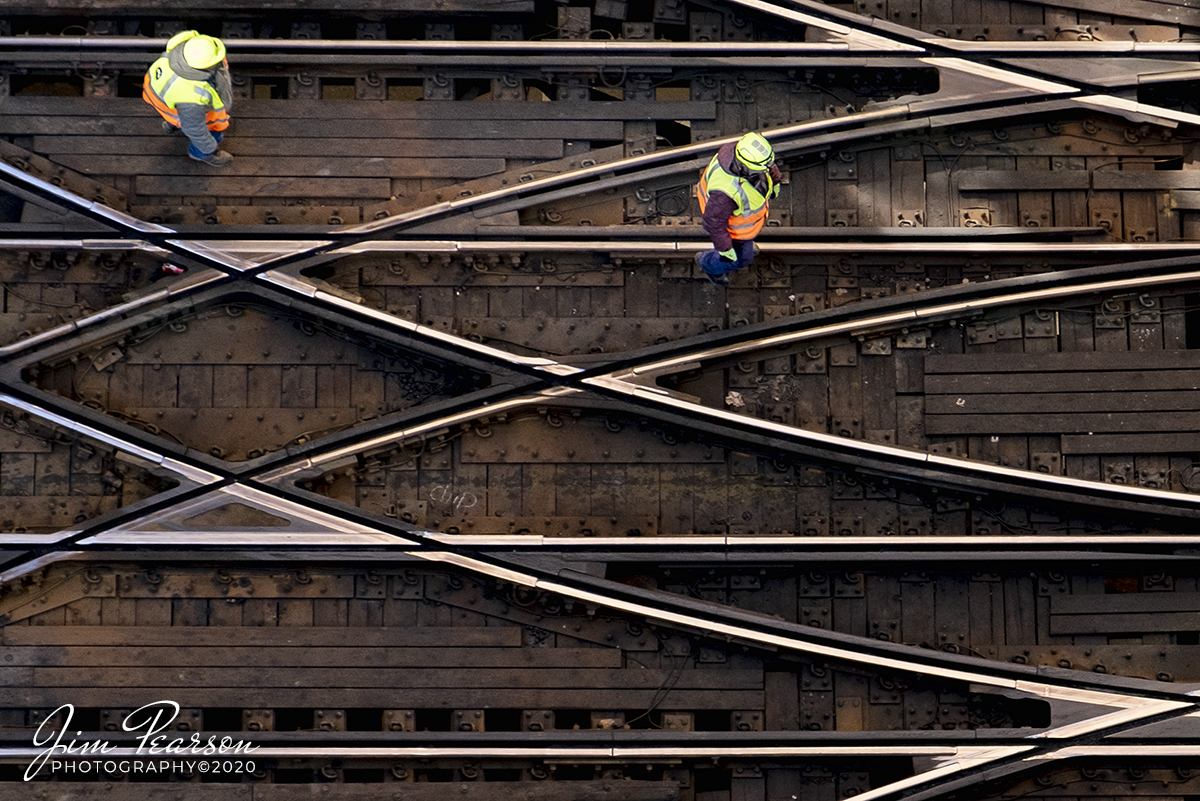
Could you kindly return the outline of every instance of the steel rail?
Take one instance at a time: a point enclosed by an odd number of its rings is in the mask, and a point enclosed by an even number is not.
[[[746,615],[718,608],[714,614],[711,604],[681,598],[663,599],[664,592],[621,588],[615,597],[610,591],[619,585],[562,569],[545,577],[528,571],[528,566],[513,568],[451,553],[412,551],[408,555],[449,564],[481,574],[551,592],[703,633],[707,636],[719,635],[744,641],[852,662],[866,662],[876,668],[892,669],[991,686],[1043,698],[1098,705],[1114,710],[1082,721],[1034,734],[1032,738],[1060,742],[1179,715],[1182,710],[1195,710],[1194,699],[1180,700],[1177,694],[1163,693],[1160,686],[1151,687],[1149,696],[1143,692],[1150,683],[1122,681],[1120,690],[1109,681],[1096,688],[1096,681],[1071,675],[1065,685],[1047,680],[1046,671],[1003,665],[953,667],[959,660],[931,659],[922,653],[915,663],[910,656],[913,649],[884,647],[872,640],[856,643],[864,652],[844,647],[863,638],[827,634],[814,641],[809,630],[796,637],[796,625],[767,623]],[[1033,747],[1023,745],[1006,747],[990,746],[955,754],[952,762],[873,792],[876,799],[913,787],[926,787],[980,766],[1004,761]],[[613,753],[613,758],[652,758],[651,748]],[[288,748],[280,754],[300,758],[308,752]],[[702,752],[708,757],[730,752],[727,748]],[[313,756],[330,754],[328,748],[313,750]],[[1042,681],[1021,679],[1021,675],[1041,676]],[[881,655],[881,652],[900,653],[910,658]],[[864,753],[861,745],[843,753]],[[1140,687],[1142,694],[1130,694],[1131,687]],[[697,606],[710,614],[695,615]],[[783,636],[769,630],[788,629]],[[787,756],[787,750],[775,752],[775,756]]]
[[[1092,704],[1110,709],[1099,716],[1039,733],[1038,738],[1056,740],[1092,734],[1145,717],[1196,710],[1197,699],[1163,689],[1161,683],[1138,680],[1098,680],[1093,676],[1063,669],[1047,669],[945,654],[790,623],[658,590],[642,589],[587,575],[545,560],[496,560],[433,550],[411,551],[411,556],[602,607],[712,637],[733,638],[739,642],[850,663],[869,664],[873,669],[892,670],[1026,693],[1042,698]]]
[[[881,544],[849,542],[845,546],[814,550],[789,544],[746,544],[753,547],[732,548],[719,541],[710,544],[651,540],[639,550],[638,542],[591,546],[582,536],[512,544],[503,537],[478,536],[478,541],[428,531],[422,534],[442,547],[470,553],[504,556],[536,553],[560,558],[571,564],[586,562],[719,567],[730,569],[771,566],[789,569],[801,564],[831,566],[852,564],[880,569],[923,569],[932,565],[959,571],[984,560],[1013,569],[1023,567],[1104,566],[1114,568],[1136,565],[1147,570],[1164,567],[1191,568],[1200,560],[1194,553],[1170,554],[1168,545],[1152,542],[1142,551],[1116,549],[1104,540],[1080,536],[1073,548],[1060,545],[1057,550],[1036,541],[1024,543],[997,537],[973,547],[947,543],[944,551],[930,546],[909,547],[897,537]],[[362,566],[413,562],[413,558],[395,548],[417,544],[396,533],[331,533],[230,527],[219,531],[146,531],[139,525],[128,525],[93,534],[68,529],[50,534],[0,533],[0,547],[37,551],[23,559],[9,560],[0,581],[14,580],[48,564],[65,561],[202,561],[218,558],[223,561],[250,563],[268,559],[277,564],[323,562]],[[1187,550],[1195,549],[1196,542],[1179,544]]]
[[[1080,506],[1097,505],[1129,511],[1135,509],[1154,518],[1200,519],[1200,496],[1134,486],[1111,484],[1006,467],[989,463],[941,456],[932,453],[854,440],[712,408],[677,397],[665,390],[657,390],[615,379],[585,378],[584,383],[606,396],[627,398],[644,412],[662,420],[670,420],[660,412],[678,412],[677,424],[686,426],[685,419],[694,426],[701,420],[712,422],[714,431],[757,435],[759,441],[772,442],[780,449],[786,442],[811,447],[810,454],[821,454],[835,464],[852,465],[867,472],[877,472],[907,480],[918,479],[969,494],[972,488],[1010,495],[1025,495],[1043,500]]]
[[[575,184],[570,194],[596,189],[586,184],[590,179],[619,171],[627,173],[618,180],[621,184],[644,179],[643,169],[665,159],[676,163],[668,172],[697,169],[703,159],[678,163],[682,159],[709,152],[713,146],[722,144],[725,140],[716,141],[679,148],[663,153],[653,153],[537,180],[521,185],[440,204],[339,231],[342,238],[359,236],[364,242],[383,232],[425,221],[435,217],[472,210],[478,213],[480,206],[519,196],[526,197],[518,206],[546,200],[543,191]],[[958,96],[948,100],[911,104],[838,118],[794,125],[767,132],[771,137],[789,140],[778,142],[777,149],[781,152],[802,148],[814,149],[823,146],[824,142],[789,141],[819,131],[835,130],[846,127],[859,128],[865,123],[873,135],[880,132],[869,124],[906,116],[918,107],[962,108],[964,100]],[[260,273],[271,267],[281,267],[286,263],[295,266],[324,262],[336,257],[325,253],[331,245],[319,243],[299,252],[284,253],[254,264],[229,256],[216,266],[230,272]],[[1076,91],[1043,82],[1034,89],[1027,88],[1028,80],[1020,76],[989,68],[984,71],[990,80],[1004,79],[1020,94],[1038,91]],[[166,239],[168,244],[186,251],[192,250],[201,258],[221,257],[221,251],[206,249],[203,243]],[[68,206],[81,200],[62,189],[55,188],[63,203]],[[971,65],[959,65],[962,70],[975,70]],[[935,120],[929,119],[917,125],[935,124]]]
[[[1179,241],[1136,243],[1114,242],[1026,242],[989,239],[963,234],[960,238],[913,241],[855,241],[841,242],[818,240],[795,242],[759,238],[763,254],[804,255],[884,254],[911,253],[942,255],[967,254],[974,255],[1028,255],[1042,253],[1049,255],[1086,254],[1129,256],[1136,254],[1161,255],[1189,254],[1200,251],[1200,241]],[[472,253],[495,254],[515,253],[597,252],[654,257],[676,255],[690,259],[695,252],[711,247],[710,240],[691,239],[687,240],[615,241],[607,239],[539,241],[500,239],[496,240],[415,240],[362,242],[335,249],[337,255],[354,255],[370,253],[456,254]],[[233,244],[231,251],[252,250],[253,242]],[[308,243],[300,241],[289,245],[297,253]],[[957,229],[965,232],[979,229]],[[842,234],[848,239],[854,234]]]
[[[498,560],[473,554],[428,549],[408,550],[401,545],[398,549],[411,557],[544,591],[711,636],[732,637],[740,641],[854,663],[866,663],[875,668],[901,671],[1028,693],[1038,697],[1099,705],[1115,710],[1081,724],[1073,724],[1043,733],[1046,737],[1058,739],[1094,732],[1121,723],[1180,709],[1194,709],[1194,704],[1152,682],[1098,677],[1004,663],[981,664],[979,660],[877,641],[869,638],[824,631],[770,619],[662,591],[629,587],[573,571],[567,563],[556,561],[547,566],[544,558],[533,557],[534,562],[514,557]],[[233,491],[233,497],[260,504],[265,497],[244,486]],[[274,498],[270,507],[276,514],[292,514],[296,501]],[[221,533],[190,533],[194,544],[210,536],[220,539]],[[363,526],[359,533],[393,534],[382,529]],[[409,536],[423,545],[426,537],[417,531]]]
[[[110,433],[8,393],[0,391],[0,404],[23,411],[47,423],[67,429],[80,436],[86,437],[167,469],[182,479],[202,486],[214,483],[220,479],[218,475],[114,435]]]
[[[1115,707],[1123,711],[1103,717],[1092,727],[1072,727],[1047,736],[1064,737],[1113,725],[1114,720],[1136,719],[1191,705],[1165,699],[1175,697],[1154,686],[1148,697],[1112,692],[1112,679],[1102,683],[1091,677],[1070,676],[1068,684],[1029,680],[1045,671],[1014,665],[993,665],[980,672],[976,661],[942,655],[912,654],[911,650],[866,639],[812,630],[776,621],[767,621],[742,613],[659,591],[641,590],[580,574],[556,565],[548,571],[512,557],[499,561],[473,554],[423,549],[404,551],[410,557],[446,564],[490,577],[562,595],[629,614],[704,632],[830,658],[870,662],[873,666],[1029,692],[1048,698],[1060,698]],[[252,487],[227,489],[231,496],[257,504],[265,504],[275,514],[290,515],[299,508],[306,514],[314,512],[294,499],[269,497]],[[355,533],[375,533],[394,538],[394,533],[368,524],[351,528]],[[421,544],[439,545],[420,531],[406,531],[407,535]],[[208,534],[190,534],[192,544],[201,543]],[[870,654],[857,652],[847,644],[870,650]]]
[[[1094,720],[1065,732],[1061,732],[1058,737],[1065,738],[1081,736],[1094,733],[1108,727],[1127,725],[1133,721],[1143,721],[1149,716],[1171,713],[1188,705],[1177,706],[1173,705],[1183,703],[1169,700],[1159,701],[1148,701],[1142,698],[1142,702],[1131,707],[1100,719],[1104,722],[1099,724]],[[544,579],[534,576],[532,585],[550,591],[557,591],[557,587],[563,586],[564,578],[552,579]],[[490,565],[491,571],[488,575],[496,575],[496,571],[502,571],[504,580],[511,580],[515,576],[529,576],[507,568]],[[1081,696],[1078,690],[1064,695],[1065,690],[1051,686],[1045,693],[1058,693],[1058,697],[1068,697],[1075,699],[1092,696]],[[468,566],[459,558],[454,554],[445,554],[441,561],[447,561],[471,569],[476,569]],[[986,759],[977,752],[974,758],[983,762],[975,762],[971,767],[1013,755],[1007,754]],[[1031,686],[1024,687],[1024,691],[1039,693],[1045,688],[1035,683],[1026,682]],[[422,551],[412,551],[409,555],[421,558],[439,558]],[[712,631],[711,621],[706,618],[698,618],[699,622],[703,625],[703,630]],[[690,619],[672,612],[675,618],[672,622],[685,623]],[[590,593],[589,597],[595,598],[596,594],[587,590],[582,590],[572,587],[579,593]],[[1101,693],[1108,696],[1109,703],[1113,700],[1113,693]],[[724,634],[729,635],[729,627],[725,628]],[[628,601],[620,600],[621,604],[628,604]],[[1013,689],[1022,689],[1015,684]],[[896,792],[895,788],[888,792]],[[469,560],[477,563],[479,560]],[[328,300],[323,297],[319,300]],[[999,686],[1008,686],[1006,683]],[[1113,704],[1118,707],[1122,704]],[[689,620],[697,620],[696,617]],[[879,788],[883,790],[888,788]]]
[[[1200,251],[1200,241],[1177,241],[1134,243],[1111,241],[1018,241],[1004,239],[1028,230],[1014,227],[932,229],[931,234],[920,228],[894,229],[913,233],[887,234],[891,229],[880,230],[885,239],[872,239],[860,229],[846,229],[850,233],[837,233],[836,237],[855,241],[830,241],[834,235],[803,241],[784,241],[769,234],[761,240],[763,253],[790,255],[878,255],[912,253],[939,255],[970,255],[1027,256],[1033,254],[1123,256],[1141,254],[1170,256]],[[432,238],[359,242],[333,250],[338,257],[373,253],[458,255],[463,254],[561,253],[608,252],[625,256],[663,257],[675,255],[689,258],[712,243],[699,239],[670,239],[677,233],[622,229],[622,239],[445,239]],[[165,257],[171,253],[145,240],[42,238],[0,239],[0,250],[30,250],[137,251]],[[244,256],[247,262],[255,263],[254,255],[298,254],[315,245],[335,245],[337,240],[280,239],[274,230],[270,239],[192,239],[206,248]],[[263,280],[310,294],[322,285],[291,275],[290,271],[270,269]],[[529,232],[537,236],[556,236],[552,230]],[[1039,229],[1047,237],[1071,235]],[[504,234],[511,238],[516,232],[509,230]]]
[[[1078,686],[1058,685],[1052,682],[1012,680],[992,675],[986,667],[982,673],[965,673],[951,669],[908,663],[872,654],[820,649],[793,639],[784,639],[743,627],[734,627],[715,622],[712,617],[690,618],[663,609],[661,604],[650,607],[634,608],[629,601],[577,590],[567,584],[569,571],[563,571],[554,579],[547,581],[495,565],[481,565],[478,560],[453,555],[418,552],[411,555],[450,563],[483,574],[553,592],[627,612],[644,613],[649,611],[654,619],[699,630],[706,636],[719,635],[830,656],[867,661],[873,665],[996,686],[1036,697],[1100,705],[1114,710],[1091,718],[1033,734],[1031,739],[1062,742],[1178,716],[1182,710],[1195,708],[1194,699],[1178,700],[1178,695],[1166,698],[1130,695],[1107,685],[1099,690]],[[953,779],[956,784],[965,781],[958,777],[985,765],[1003,764],[1016,756],[1027,753],[1035,747],[1025,744],[1009,746],[991,744],[925,755],[946,757],[947,761],[931,770],[870,791],[870,798],[882,798],[916,787],[923,788],[927,794],[936,791],[937,786]],[[726,756],[801,758],[806,756],[883,755],[884,751],[864,745],[845,747],[824,745],[819,752],[805,747],[773,746],[776,750],[766,753],[751,746],[689,749],[676,747],[666,750],[641,745],[616,749],[607,755],[614,759],[656,759],[666,752],[715,758]],[[326,758],[331,754],[329,747],[309,750],[294,748],[278,749],[278,756],[300,758],[307,756]],[[369,755],[409,756],[412,752],[404,750],[382,752],[371,748]],[[338,756],[351,757],[365,755],[361,748],[336,751]],[[504,751],[492,751],[488,755],[498,758],[519,755]],[[424,752],[429,757],[449,756],[443,749]],[[561,756],[565,759],[582,758],[583,749]],[[277,751],[268,747],[259,757],[275,756]],[[5,756],[30,757],[26,752],[6,752]],[[605,757],[603,751],[587,753],[589,758]],[[1109,754],[1124,753],[1119,747],[1110,747]],[[869,641],[868,651],[877,651],[876,643]],[[1070,754],[1069,747],[1056,749],[1065,755]],[[999,669],[999,673],[1013,673],[1006,666]],[[841,641],[858,639],[842,636]],[[909,742],[910,756],[914,746]]]
[[[256,745],[251,756],[257,759],[481,759],[624,760],[639,762],[752,758],[789,760],[894,756],[951,758],[978,752],[979,748],[932,745],[871,745],[827,746],[741,745],[700,746],[677,743],[666,745],[637,744],[629,745],[571,744],[569,735],[558,745],[500,746],[472,745],[347,746],[343,745],[295,746]],[[102,755],[86,754],[56,754],[58,758],[76,761],[105,761],[110,758],[126,758],[140,756],[148,760],[156,758],[137,746],[116,746]],[[0,759],[32,759],[44,753],[45,748],[0,746]],[[253,739],[254,732],[239,732],[240,738]],[[1033,746],[1022,746],[1020,752],[1032,750]]]
[[[257,277],[265,282],[307,297],[336,310],[366,318],[396,330],[403,331],[426,340],[463,351],[477,358],[486,360],[515,369],[525,369],[558,376],[568,376],[581,370],[551,358],[524,356],[497,348],[460,336],[445,332],[435,327],[414,322],[361,304],[349,298],[318,288],[311,283],[277,271],[268,271]]]
[[[143,221],[125,212],[113,208],[95,200],[89,200],[65,188],[40,178],[0,159],[0,186],[12,187],[29,192],[61,208],[101,222],[121,232],[132,234],[140,241],[151,239],[165,251],[185,258],[184,264],[201,268],[214,267],[224,272],[233,273],[246,270],[253,266],[218,249],[209,248],[205,243],[170,239],[176,233],[174,229],[154,223]]]
[[[279,68],[324,68],[332,71],[369,69],[386,77],[422,69],[513,74],[535,77],[562,73],[611,75],[612,71],[624,69],[657,76],[667,73],[713,69],[770,70],[861,68],[901,70],[923,68],[897,56],[886,53],[871,57],[864,51],[806,51],[803,45],[793,53],[743,55],[739,53],[678,55],[560,54],[531,55],[446,53],[423,55],[349,53],[341,55],[323,52],[311,53],[242,53],[235,64],[239,70],[275,74]],[[109,69],[145,69],[155,58],[157,54],[134,55],[126,51],[36,51],[25,53],[6,53],[0,50],[0,63],[13,69],[60,68],[64,62],[77,63],[101,62]]]
[[[956,59],[930,59],[931,63],[947,69],[953,69],[1006,83],[1025,92],[1031,91],[1043,93],[1076,93],[1079,89],[1046,81],[1006,69],[985,65],[976,65]],[[818,25],[839,36],[860,36],[872,42],[873,47],[885,41],[877,34],[864,32],[841,24],[824,21],[818,16],[791,11],[752,0],[739,0],[740,3],[791,21]],[[1126,113],[1151,113],[1152,109],[1171,119],[1182,121],[1200,121],[1200,117],[1153,107],[1142,108],[1134,102],[1132,112],[1127,101],[1105,96],[1096,96],[1090,99],[1093,103],[1107,104],[1111,107]],[[407,214],[352,229],[349,233],[365,232],[391,228],[411,221],[412,216]],[[428,208],[430,213],[437,214],[454,210],[457,204],[461,205],[462,200],[447,204],[441,204]],[[718,140],[693,147],[709,149],[713,146],[722,144],[725,140]],[[921,50],[917,47],[893,41],[895,45],[910,51]],[[470,205],[474,205],[479,199],[494,196],[494,192],[470,199]],[[871,21],[851,15],[852,19],[860,25]],[[879,112],[873,112],[863,115],[853,115],[860,120]],[[542,182],[536,181],[526,186],[527,190]],[[638,158],[652,158],[658,154],[653,154],[649,157],[636,157],[625,162],[634,161]],[[910,33],[898,28],[902,38]],[[685,147],[676,150],[685,153],[690,149]],[[783,129],[775,133],[782,136],[787,129]],[[187,243],[171,243],[186,247]],[[911,107],[907,105],[901,108],[906,111]],[[898,36],[893,29],[892,34],[894,39]],[[452,46],[456,43],[443,43]],[[417,219],[424,219],[425,214]],[[320,251],[314,247],[313,252]],[[611,168],[615,165],[605,165]],[[545,181],[554,179],[541,179]]]
[[[478,417],[478,409],[471,409],[450,420],[439,419],[419,429],[406,429],[379,437],[365,443],[359,442],[347,447],[328,453],[323,457],[318,457],[316,461],[311,459],[281,470],[262,476],[262,480],[277,481],[290,473],[316,466],[331,465],[340,459],[355,458],[365,450],[375,447],[384,447],[407,437],[420,435],[426,431],[442,427],[446,424],[454,425]],[[531,399],[515,399],[509,404],[513,409],[525,404],[544,401],[544,396]],[[846,441],[840,440],[839,446]],[[222,546],[230,543],[223,542]]]
[[[1154,268],[1173,267],[1186,260],[1172,259],[1088,268],[989,281],[971,285],[934,290],[903,296],[899,302],[866,302],[853,306],[857,309],[871,305],[863,314],[816,312],[802,317],[744,327],[736,331],[669,344],[676,354],[658,360],[642,358],[639,363],[598,377],[633,383],[679,371],[690,364],[712,360],[726,360],[752,352],[794,347],[811,340],[849,337],[908,328],[920,328],[932,322],[961,321],[1009,307],[1037,308],[1047,303],[1075,297],[1128,294],[1138,295],[1160,287],[1200,282],[1200,270],[1161,272]],[[1095,275],[1118,270],[1128,273],[1133,266],[1150,274],[1099,279]],[[736,341],[705,346],[703,341],[720,338]],[[959,301],[955,296],[969,294],[973,296]],[[1038,282],[1054,285],[1037,288]],[[1012,287],[1018,291],[1001,294]]]
[[[979,41],[930,36],[927,32],[906,28],[911,42],[897,40],[891,48],[879,41],[867,47],[861,41],[821,42],[722,41],[716,42],[610,39],[560,40],[531,40],[279,39],[224,39],[229,54],[342,52],[402,55],[444,54],[471,57],[483,54],[504,54],[541,53],[558,56],[577,53],[616,54],[629,57],[665,54],[691,56],[733,55],[750,56],[772,53],[790,55],[809,53],[840,55],[894,57],[895,52],[908,56],[925,51],[932,53],[942,51],[992,58],[1032,56],[1041,57],[1085,58],[1114,54],[1194,57],[1200,53],[1199,42],[1115,41]],[[96,36],[21,35],[0,37],[0,59],[27,51],[136,51],[156,56],[167,46],[167,38]],[[875,20],[861,16],[856,24],[868,29]],[[838,33],[849,33],[850,26],[843,26]]]
[[[531,761],[547,764],[574,762],[602,764],[612,761],[640,764],[757,759],[788,762],[801,760],[844,761],[856,764],[863,759],[898,756],[939,760],[936,767],[864,792],[856,796],[868,801],[891,797],[919,788],[927,790],[913,798],[930,798],[930,784],[938,795],[982,782],[990,782],[1034,769],[1039,771],[1097,757],[1129,759],[1200,756],[1200,744],[1117,745],[1072,745],[1052,750],[1036,750],[1028,745],[944,746],[910,744],[838,746],[730,745],[711,747],[690,744],[689,739],[675,734],[677,742],[669,745],[572,743],[574,736],[566,735],[557,744],[546,744],[547,737],[539,737],[537,744],[513,746],[495,745],[321,745],[251,745],[252,751],[236,757],[269,760],[465,760]],[[149,762],[181,760],[178,755],[152,753],[142,746],[111,746],[102,754],[54,753],[55,760],[75,763],[138,759]],[[27,746],[0,746],[0,761],[34,760],[46,754],[45,750]],[[977,775],[956,782],[954,787],[935,788],[939,781],[973,772]],[[115,738],[111,732],[96,732],[82,740],[111,742]],[[263,741],[263,733],[251,733],[250,743]],[[245,742],[247,732],[230,732]],[[986,773],[974,769],[992,765]],[[626,738],[614,733],[614,742]],[[996,769],[996,762],[1008,763]],[[775,736],[788,732],[768,732]]]
[[[0,347],[0,358],[13,362],[18,354],[46,346],[52,342],[86,329],[90,329],[147,309],[157,303],[170,302],[190,293],[221,282],[227,279],[227,275],[216,270],[206,271],[179,279],[160,289],[155,290],[79,319],[70,321]]]
[[[1136,720],[1195,707],[1195,699],[1187,700],[1156,682],[1089,675],[1000,662],[982,662],[977,659],[805,627],[658,590],[642,590],[575,572],[568,563],[498,559],[427,549],[408,550],[401,544],[397,549],[409,557],[556,594],[647,620],[711,636],[733,638],[740,642],[851,663],[1014,691],[1045,699],[1096,705],[1108,709],[1097,717],[1038,733],[1038,738],[1063,739],[1089,734]],[[219,532],[191,533],[195,541],[223,535]],[[283,502],[274,508],[286,515],[290,502]]]

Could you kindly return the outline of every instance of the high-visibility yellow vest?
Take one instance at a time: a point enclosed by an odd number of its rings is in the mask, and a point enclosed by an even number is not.
[[[151,64],[144,79],[143,99],[155,108],[165,120],[178,127],[180,123],[175,107],[179,103],[197,103],[210,107],[205,117],[210,131],[225,131],[229,125],[229,117],[224,103],[215,88],[206,82],[181,77],[171,69],[168,56],[164,55]]]
[[[760,193],[749,180],[727,173],[719,164],[718,156],[714,156],[707,168],[703,171],[696,191],[702,214],[706,207],[710,191],[719,191],[733,199],[736,205],[735,215],[730,218],[727,227],[731,238],[740,240],[753,239],[764,225],[769,213],[768,197],[772,192],[773,182],[768,172],[767,177],[767,194]]]

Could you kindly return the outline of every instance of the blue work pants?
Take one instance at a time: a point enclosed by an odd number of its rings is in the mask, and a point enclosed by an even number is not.
[[[725,260],[717,250],[711,250],[700,254],[699,261],[701,268],[710,275],[720,275],[730,273],[749,266],[755,255],[754,240],[732,240],[733,248],[737,254],[736,260],[732,261]]]
[[[195,144],[189,141],[188,153],[195,158],[201,159],[214,154],[203,154],[195,145]],[[224,132],[212,131],[212,135],[216,141],[218,148],[222,141],[224,136]]]

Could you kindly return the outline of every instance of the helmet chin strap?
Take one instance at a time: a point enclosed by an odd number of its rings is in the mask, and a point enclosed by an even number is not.
[[[732,173],[738,177],[749,180],[760,192],[765,191],[766,187],[765,177],[769,172],[769,170],[759,171],[752,171],[735,156],[732,163],[733,168]]]

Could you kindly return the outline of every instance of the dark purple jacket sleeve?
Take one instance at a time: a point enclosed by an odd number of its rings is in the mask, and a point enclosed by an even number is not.
[[[715,251],[726,251],[733,247],[732,240],[727,229],[728,221],[737,208],[734,200],[722,192],[713,191],[709,194],[702,223],[703,228],[712,240]]]

